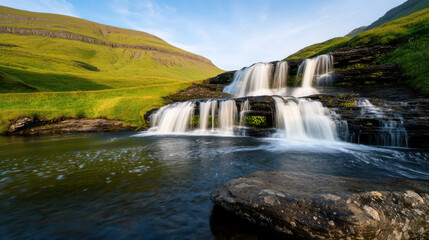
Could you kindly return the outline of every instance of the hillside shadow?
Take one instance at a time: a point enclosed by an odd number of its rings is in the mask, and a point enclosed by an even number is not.
[[[24,92],[28,92],[28,89],[31,89],[35,91],[80,91],[99,90],[112,89],[112,87],[97,83],[89,79],[79,77],[71,75],[65,74],[45,73],[41,73],[19,69],[10,68],[2,66],[0,66],[0,73],[10,77],[9,79],[13,79],[17,82],[20,82],[20,85],[24,84],[28,86]],[[17,84],[8,84],[1,87],[1,92],[22,92],[23,88],[16,88]]]
[[[99,72],[100,70],[96,67],[87,63],[79,61],[74,61],[78,66],[84,69],[91,71]]]

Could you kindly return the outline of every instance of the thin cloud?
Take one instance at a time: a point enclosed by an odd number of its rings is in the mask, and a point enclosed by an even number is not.
[[[14,1],[6,0],[0,0],[0,5],[8,6],[14,8],[25,10],[38,12],[53,13],[71,16],[76,17],[80,16],[76,12],[74,5],[65,0],[35,0],[31,1],[21,0],[12,0]]]

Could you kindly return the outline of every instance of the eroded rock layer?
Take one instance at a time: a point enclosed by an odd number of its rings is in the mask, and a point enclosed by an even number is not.
[[[220,206],[244,219],[262,226],[266,226],[288,236],[294,236],[307,239],[429,239],[429,184],[425,182],[395,179],[376,179],[372,180],[330,176],[326,175],[289,172],[260,171],[243,178],[231,180],[212,193],[211,200]]]

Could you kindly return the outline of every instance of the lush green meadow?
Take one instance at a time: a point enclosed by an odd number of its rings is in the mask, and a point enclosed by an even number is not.
[[[36,116],[43,119],[52,119],[62,117],[82,117],[95,118],[100,117],[124,121],[129,125],[143,127],[145,123],[142,117],[147,110],[164,105],[162,97],[180,90],[194,82],[198,82],[223,72],[206,59],[173,46],[155,36],[146,33],[103,25],[81,19],[59,15],[28,12],[4,7],[0,7],[0,26],[18,29],[30,29],[38,31],[60,32],[64,31],[89,37],[105,43],[121,44],[125,47],[114,47],[57,37],[0,33],[0,132],[4,132],[13,121],[24,116]],[[148,46],[156,49],[141,49],[124,46]]]
[[[80,118],[84,117],[91,118],[101,118],[124,120],[126,125],[141,127],[147,126],[142,116],[148,111],[153,108],[162,106],[165,103],[161,97],[184,89],[189,84],[162,84],[148,87],[140,87],[93,91],[57,92],[21,93],[16,93],[0,94],[0,132],[5,131],[9,125],[11,121],[25,116],[36,117],[47,119],[53,119],[61,117],[65,117]]]
[[[398,47],[395,51],[379,58],[378,62],[387,62],[398,63],[405,71],[410,78],[409,85],[415,89],[425,94],[429,94],[429,61],[429,8],[413,14],[384,24],[379,27],[373,29],[359,34],[352,38],[345,37],[332,39],[324,42],[307,47],[290,56],[286,59],[299,59],[307,58],[330,52],[342,47],[364,46],[362,45],[370,46],[382,44],[386,44],[393,45]]]

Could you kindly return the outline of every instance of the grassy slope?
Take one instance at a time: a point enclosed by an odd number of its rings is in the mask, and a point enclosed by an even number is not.
[[[142,126],[141,117],[147,110],[163,105],[162,96],[181,90],[191,83],[216,75],[222,72],[208,60],[170,45],[164,41],[150,34],[103,25],[67,16],[27,12],[0,6],[0,26],[20,28],[42,29],[48,31],[67,31],[97,39],[104,42],[127,45],[145,45],[168,51],[164,52],[124,48],[115,48],[78,41],[49,37],[0,34],[0,132],[5,130],[11,121],[22,116],[37,115],[43,118],[51,118],[63,116],[78,117],[104,117],[112,119],[125,120],[129,125]]]
[[[383,25],[383,24],[400,18],[405,17],[416,12],[424,9],[429,7],[429,0],[408,0],[408,1],[390,10],[383,16],[379,19],[367,27],[366,30],[370,30],[379,26]]]
[[[303,49],[285,59],[307,58],[330,52],[339,48],[349,46],[351,47],[365,45],[370,46],[380,44],[390,44],[400,46],[392,53],[384,57],[379,61],[397,63],[404,68],[407,74],[411,79],[408,84],[414,88],[425,94],[429,94],[429,65],[427,64],[429,61],[429,8],[410,15],[390,22],[366,32],[361,33],[352,38],[335,38],[322,43],[316,44]],[[316,48],[318,51],[314,53]]]
[[[319,54],[319,52],[323,52],[327,48],[334,45],[348,41],[351,38],[347,37],[336,37],[338,38],[333,38],[324,42],[312,45],[302,49],[283,60],[301,59],[305,59]]]
[[[370,25],[366,27],[361,27],[353,30],[353,31],[346,35],[346,36],[351,37],[353,37],[362,32],[370,30],[380,26],[385,23],[404,17],[429,7],[429,0],[408,0],[408,1],[386,12],[386,14]]]

